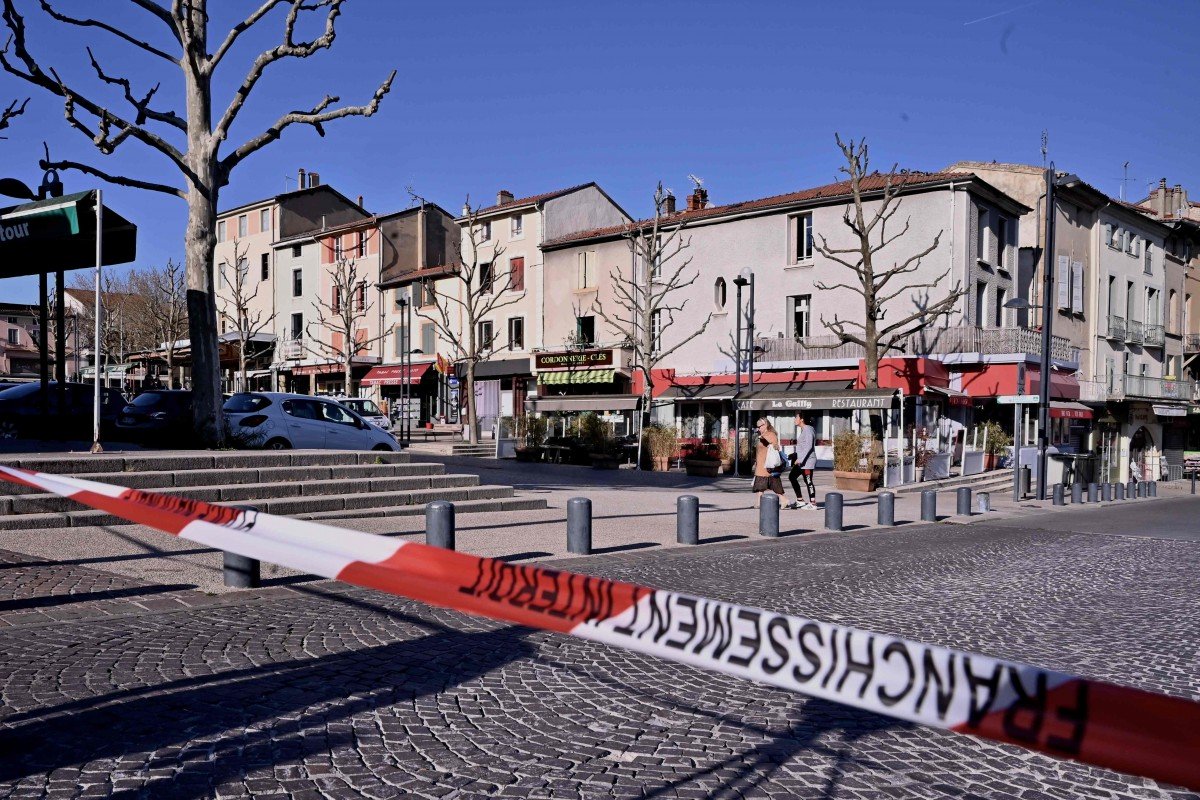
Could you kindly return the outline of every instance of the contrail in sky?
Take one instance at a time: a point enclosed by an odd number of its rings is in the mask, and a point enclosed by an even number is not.
[[[1022,5],[963,23],[964,27],[970,25],[989,20],[1037,4],[1041,0],[1033,0],[1033,2],[1026,3]]]

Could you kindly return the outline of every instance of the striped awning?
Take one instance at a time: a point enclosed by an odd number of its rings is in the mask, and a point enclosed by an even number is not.
[[[600,383],[612,383],[615,379],[616,369],[579,369],[550,372],[542,372],[538,374],[538,383],[544,385],[596,384]]]

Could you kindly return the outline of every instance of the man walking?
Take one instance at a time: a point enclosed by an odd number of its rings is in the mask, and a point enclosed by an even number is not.
[[[818,508],[815,502],[815,486],[813,478],[816,463],[815,448],[816,438],[814,429],[807,424],[803,414],[797,414],[795,418],[796,430],[796,441],[794,451],[791,455],[792,465],[788,475],[796,500],[786,507],[793,509],[814,510]],[[808,497],[807,501],[802,500],[800,480],[802,476]]]

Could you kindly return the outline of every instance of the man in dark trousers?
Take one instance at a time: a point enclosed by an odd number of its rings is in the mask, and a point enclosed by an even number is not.
[[[815,502],[815,487],[813,476],[816,464],[815,448],[816,444],[815,429],[807,424],[803,414],[796,414],[795,419],[796,429],[794,450],[791,454],[792,465],[788,476],[796,498],[787,508],[807,510],[814,510],[818,508]],[[802,500],[800,479],[802,476],[808,497],[807,501]]]

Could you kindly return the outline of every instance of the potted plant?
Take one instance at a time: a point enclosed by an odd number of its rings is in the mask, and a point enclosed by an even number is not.
[[[653,424],[646,428],[644,434],[649,452],[653,471],[668,471],[670,460],[675,454],[679,447],[679,441],[674,429],[663,425]]]
[[[618,465],[618,459],[613,446],[613,440],[608,426],[596,413],[588,412],[580,416],[578,423],[578,436],[587,447],[591,464],[596,469],[616,469]]]
[[[863,456],[868,436],[850,431],[843,431],[834,436],[834,475],[837,488],[852,491],[873,491],[875,487],[875,474],[874,464],[867,463]]]
[[[989,470],[997,469],[1002,456],[1007,454],[1013,443],[1012,437],[1005,432],[998,422],[992,421],[985,424],[985,434],[986,444],[984,469]]]
[[[718,439],[721,465],[721,468],[724,473],[729,473],[733,471],[733,465],[735,453],[735,443],[733,439],[727,438]]]
[[[717,477],[720,473],[722,465],[720,446],[714,443],[705,443],[693,446],[685,456],[684,463],[686,474],[690,476],[709,477]]]
[[[936,455],[936,451],[929,449],[922,449],[917,452],[914,460],[915,472],[915,481],[923,482],[926,468],[932,457]]]
[[[545,418],[526,415],[515,419],[515,432],[518,443],[514,451],[517,461],[540,461],[543,453],[542,447],[547,435],[547,422]]]

